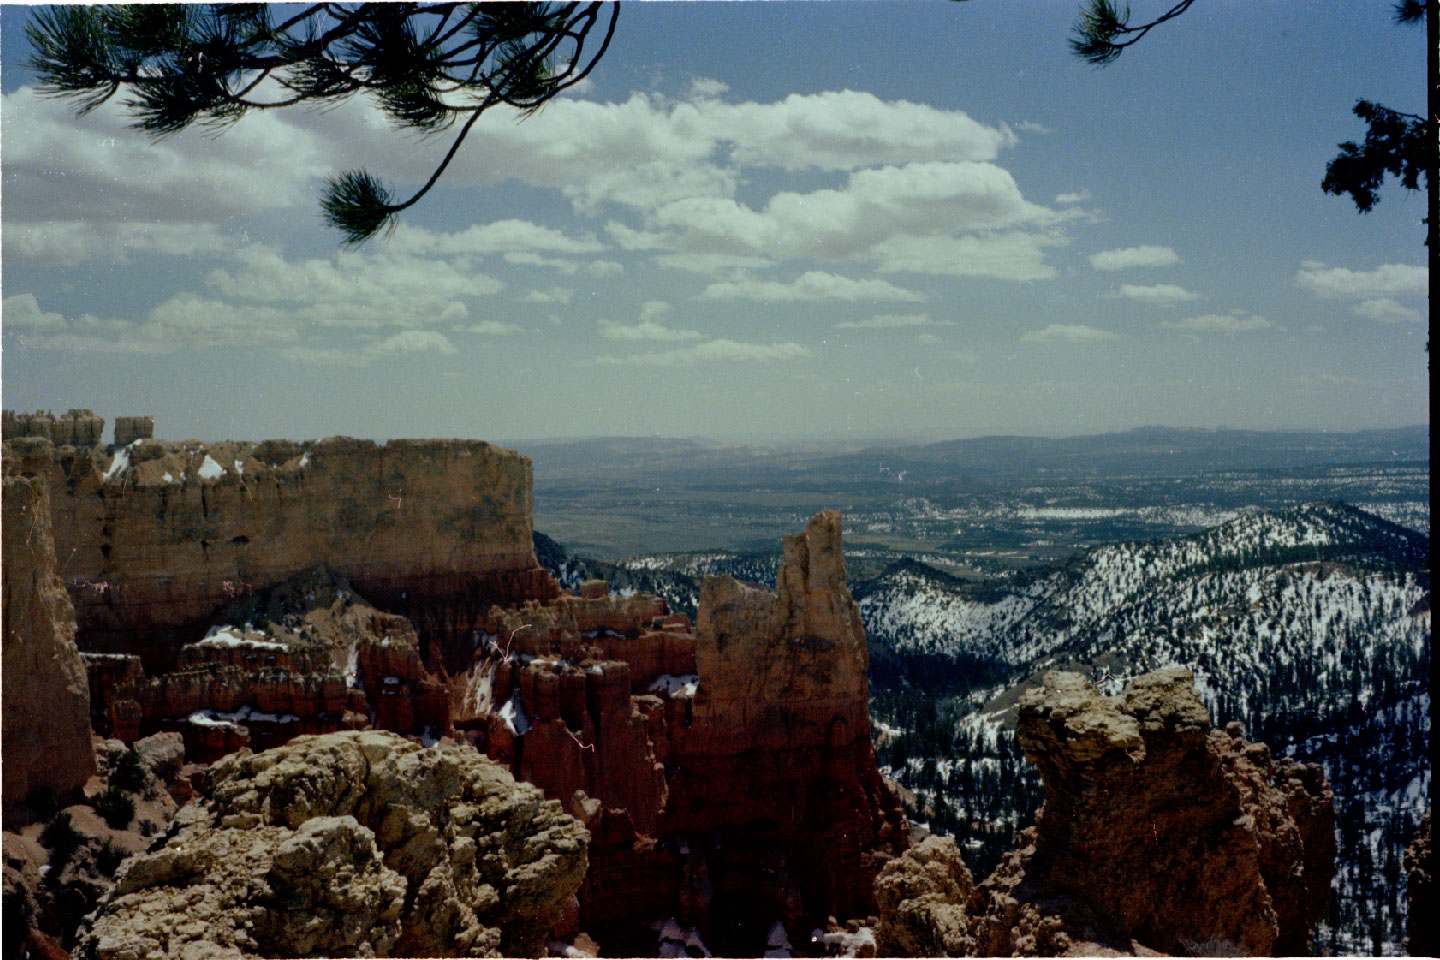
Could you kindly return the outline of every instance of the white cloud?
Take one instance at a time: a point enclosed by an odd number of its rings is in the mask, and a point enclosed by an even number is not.
[[[1392,298],[1384,297],[1362,301],[1353,307],[1353,312],[1357,315],[1382,323],[1401,323],[1418,321],[1425,317],[1420,311],[1403,305]]]
[[[466,301],[488,298],[503,289],[503,283],[485,274],[462,268],[443,259],[397,255],[382,247],[338,252],[329,257],[292,261],[269,245],[251,244],[236,252],[236,268],[218,268],[208,273],[207,286],[225,297],[259,303],[288,303],[308,311],[313,322],[329,326],[382,327],[420,327],[463,319],[468,313]]]
[[[1044,248],[1057,242],[1042,235],[1012,232],[959,236],[897,236],[875,245],[870,252],[880,272],[903,272],[958,276],[978,276],[1021,282],[1053,278],[1057,270],[1044,262]]]
[[[863,320],[839,322],[834,326],[838,329],[888,329],[941,326],[954,326],[953,321],[939,321],[932,319],[928,313],[919,314],[883,314],[875,315]]]
[[[557,254],[581,255],[599,252],[605,249],[603,244],[591,237],[575,238],[558,230],[518,219],[507,219],[482,225],[478,224],[458,232],[440,233],[400,222],[388,239],[380,241],[391,253],[424,256],[453,256],[536,251]]]
[[[593,362],[606,365],[685,366],[703,363],[720,362],[765,362],[801,359],[810,356],[810,351],[798,344],[791,342],[772,343],[768,344],[735,341],[722,338],[687,347],[620,358],[609,356],[598,357]]]
[[[441,333],[431,330],[404,330],[369,345],[366,349],[367,353],[373,356],[398,355],[418,353],[434,353],[442,355],[453,355],[458,352],[451,342]]]
[[[0,318],[8,331],[44,332],[65,330],[67,324],[63,315],[42,310],[33,294],[27,293],[4,298]]]
[[[1034,343],[1056,343],[1077,344],[1092,343],[1119,339],[1116,334],[1081,324],[1051,324],[1043,329],[1027,332],[1020,337],[1021,342]]]
[[[570,304],[574,293],[570,288],[555,286],[542,290],[530,290],[524,298],[524,302],[545,303],[553,303]]]
[[[1272,324],[1263,317],[1256,314],[1247,314],[1237,310],[1225,314],[1213,313],[1194,316],[1179,320],[1162,322],[1162,326],[1196,333],[1224,333],[1251,332],[1271,328]]]
[[[1117,292],[1120,296],[1153,306],[1170,306],[1199,299],[1199,295],[1178,285],[1171,284],[1138,285],[1134,284],[1122,284]]]
[[[629,341],[684,341],[702,339],[703,335],[696,330],[678,329],[667,327],[653,320],[644,320],[632,325],[625,325],[601,321],[599,325],[600,336],[610,339]]]
[[[196,129],[155,141],[130,128],[118,95],[78,121],[70,101],[41,97],[33,87],[25,86],[3,96],[0,111],[4,149],[3,180],[7,219],[35,223],[46,221],[180,223],[218,222],[238,215],[314,203],[312,181],[332,171],[332,158],[344,153],[331,151],[321,138],[278,113],[248,115],[218,138]]]
[[[1296,284],[1322,297],[1380,297],[1400,295],[1428,295],[1428,267],[1398,264],[1384,264],[1371,271],[1355,271],[1345,268],[1327,268],[1322,262],[1306,261],[1296,275]]]
[[[772,281],[746,280],[713,283],[707,286],[700,296],[706,299],[738,299],[765,302],[783,302],[837,300],[847,301],[864,300],[881,300],[915,302],[924,300],[924,296],[875,279],[857,280],[820,271],[809,271],[790,283]]]
[[[1159,267],[1175,265],[1181,262],[1179,257],[1172,248],[1164,246],[1143,245],[1134,247],[1112,249],[1095,254],[1090,257],[1090,263],[1095,270],[1112,271],[1142,267]]]
[[[136,223],[68,221],[12,222],[7,218],[4,228],[3,255],[6,260],[53,266],[72,266],[94,260],[128,263],[131,255],[192,257],[203,254],[224,252],[238,245],[235,240],[226,237],[211,223]]]
[[[748,270],[763,269],[773,265],[775,261],[770,258],[720,253],[672,253],[653,256],[652,261],[662,267],[713,276],[718,275],[733,275]]]
[[[521,334],[525,332],[525,328],[517,324],[488,319],[476,323],[455,328],[457,331],[489,336],[499,336]]]
[[[1070,206],[1088,202],[1091,198],[1091,193],[1088,188],[1083,188],[1077,192],[1062,193],[1057,195],[1054,200],[1055,204],[1061,206]]]

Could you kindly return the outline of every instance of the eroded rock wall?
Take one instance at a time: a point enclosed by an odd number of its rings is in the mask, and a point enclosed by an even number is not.
[[[78,790],[96,770],[89,720],[89,690],[85,669],[75,642],[75,614],[57,571],[56,556],[51,534],[49,494],[44,479],[6,475],[3,480],[3,608],[3,808],[7,825],[24,815],[24,804],[33,791],[43,788],[61,798]]]
[[[1196,955],[1293,955],[1307,953],[1309,933],[1324,914],[1335,858],[1333,794],[1318,767],[1271,757],[1265,744],[1246,742],[1237,724],[1215,732],[1186,669],[1170,668],[1134,679],[1121,697],[1103,697],[1083,675],[1054,672],[1021,700],[1019,725],[1022,747],[1040,771],[1047,797],[1036,821],[991,876],[968,893],[951,857],[913,851],[887,868],[881,879],[881,952],[924,951],[952,955],[1052,955],[1097,949]]]
[[[472,621],[495,603],[556,596],[557,588],[535,561],[531,539],[531,467],[526,457],[482,442],[459,440],[394,440],[384,444],[338,437],[317,442],[211,443],[142,440],[114,448],[59,448],[41,438],[29,437],[7,442],[7,457],[18,471],[47,478],[51,487],[55,545],[88,650],[142,654],[151,673],[172,667],[180,646],[196,638],[192,626],[233,599],[260,592],[310,567],[328,564],[376,605],[414,620],[435,659],[444,659],[454,636],[468,635]]]
[[[79,955],[93,958],[221,956],[540,956],[546,934],[558,923],[586,871],[585,829],[532,786],[516,782],[500,766],[463,747],[422,748],[393,734],[370,731],[301,738],[271,752],[234,754],[211,768],[209,798],[184,808],[163,847],[127,861],[80,939]]]

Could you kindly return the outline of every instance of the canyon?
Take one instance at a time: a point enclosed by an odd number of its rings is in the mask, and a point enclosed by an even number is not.
[[[619,952],[655,952],[658,921],[670,921],[722,953],[758,954],[778,923],[790,941],[803,942],[834,918],[863,918],[874,912],[873,878],[909,841],[900,805],[877,771],[870,736],[865,635],[847,588],[838,513],[822,513],[785,543],[785,572],[775,592],[723,578],[708,584],[695,623],[655,597],[614,595],[602,581],[565,594],[536,561],[532,541],[530,463],[524,457],[479,441],[428,440],[208,443],[155,440],[146,418],[123,418],[125,444],[103,446],[88,410],[67,418],[6,416],[7,609],[13,538],[29,528],[8,518],[12,502],[49,525],[51,627],[73,637],[64,708],[122,745],[178,733],[190,768],[185,782],[213,794],[223,764],[306,740],[384,729],[427,744],[469,746],[562,805],[588,835],[588,866],[556,935],[586,933]],[[50,693],[6,690],[6,754],[55,712]],[[88,732],[47,746],[74,760],[73,791],[95,764]],[[34,790],[6,779],[5,808],[23,819]]]
[[[848,585],[839,512],[823,510],[783,541],[772,588],[717,575],[702,579],[692,618],[660,598],[592,579],[562,585],[536,561],[530,461],[512,451],[470,440],[157,441],[149,418],[119,418],[116,445],[100,445],[103,422],[85,410],[63,416],[5,416],[6,877],[42,927],[35,944],[90,957],[211,954],[540,955],[1036,954],[1081,950],[1302,952],[1325,903],[1335,856],[1333,795],[1317,768],[1274,757],[1235,725],[1215,732],[1185,670],[1148,673],[1111,698],[1076,674],[1052,673],[1019,703],[1019,740],[1045,783],[1046,805],[998,870],[977,884],[955,844],[933,836],[916,846],[893,785],[881,776],[872,744],[866,631]],[[79,824],[81,851],[53,872],[69,886],[44,892],[41,820]],[[144,768],[134,809],[113,817],[129,766]]]

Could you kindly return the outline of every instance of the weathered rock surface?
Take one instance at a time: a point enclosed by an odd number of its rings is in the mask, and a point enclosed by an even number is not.
[[[877,878],[875,886],[877,905],[882,920],[875,932],[878,949],[885,956],[946,956],[958,945],[965,944],[968,924],[966,905],[974,889],[972,877],[958,849],[951,839],[931,836],[890,862]]]
[[[351,956],[464,956],[537,955],[580,883],[586,868],[586,832],[556,804],[467,747],[444,745],[427,749],[389,733],[366,731],[300,738],[270,752],[233,754],[212,767],[209,798],[183,808],[164,847],[127,861],[81,939],[80,955],[100,958],[342,955]]]
[[[25,816],[24,806],[34,790],[45,789],[60,797],[78,790],[96,770],[89,723],[89,690],[84,666],[75,643],[75,620],[73,608],[58,574],[50,524],[50,507],[46,483],[40,479],[6,475],[3,480],[3,766],[3,817],[8,826]]]
[[[529,459],[482,442],[455,440],[394,440],[385,445],[339,437],[316,442],[211,443],[140,440],[115,448],[58,448],[41,437],[8,440],[6,454],[17,471],[50,480],[56,553],[64,558],[81,631],[89,651],[139,653],[151,674],[173,667],[180,645],[196,640],[194,626],[233,599],[260,592],[317,565],[328,565],[379,607],[412,619],[425,639],[443,647],[456,636],[468,636],[472,620],[495,603],[552,597],[559,591],[535,561],[531,536],[531,473]]]
[[[33,414],[18,414],[10,410],[3,411],[3,439],[23,437],[42,437],[57,445],[93,446],[100,444],[104,428],[105,419],[95,416],[89,409],[72,409],[58,418],[48,411],[38,411]]]
[[[1431,809],[1423,815],[1417,834],[1404,853],[1404,867],[1406,872],[1409,907],[1406,942],[1407,951],[1412,956],[1434,956],[1437,952],[1433,907],[1433,866],[1431,840]]]
[[[886,868],[876,892],[901,888],[921,876],[915,896],[882,895],[881,951],[920,947],[934,955],[1053,955],[1080,950],[1212,955],[1284,955],[1305,953],[1311,928],[1323,916],[1335,857],[1333,796],[1319,768],[1271,758],[1266,745],[1246,742],[1237,725],[1214,732],[1187,670],[1172,667],[1133,680],[1121,698],[1104,697],[1080,674],[1052,673],[1020,703],[1020,738],[1027,755],[1039,767],[1047,797],[1034,825],[992,875],[967,896],[949,899],[929,877],[936,854],[927,863],[913,853]]]
[[[466,678],[453,716],[476,745],[570,806],[592,831],[591,870],[580,893],[582,924],[610,951],[635,923],[669,917],[699,930],[713,949],[733,955],[763,949],[768,932],[778,920],[792,938],[804,938],[829,915],[852,917],[873,912],[873,878],[885,860],[908,842],[899,804],[877,773],[869,735],[866,640],[845,582],[838,513],[815,517],[802,535],[786,538],[785,559],[775,593],[721,578],[705,584],[698,630],[652,597],[616,598],[592,584],[584,597],[494,611],[479,644],[486,654]]]

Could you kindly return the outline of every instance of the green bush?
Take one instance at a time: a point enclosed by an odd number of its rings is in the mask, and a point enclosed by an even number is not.
[[[139,793],[143,788],[146,781],[146,772],[139,755],[135,750],[131,749],[122,754],[117,761],[110,777],[110,785],[131,793]]]
[[[49,870],[48,880],[55,881],[82,842],[82,836],[75,830],[68,812],[61,811],[52,818],[42,831],[39,838],[42,845],[50,851]]]
[[[94,809],[112,829],[123,829],[128,826],[135,814],[135,802],[120,788],[112,784],[109,788],[94,804]]]
[[[112,840],[107,840],[98,852],[96,859],[97,866],[104,876],[113,877],[121,864],[129,855],[128,851],[121,847]]]

